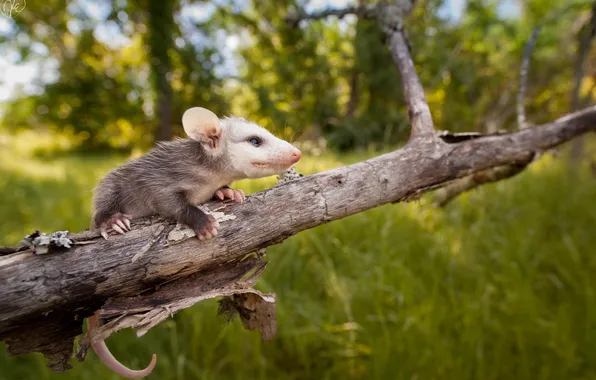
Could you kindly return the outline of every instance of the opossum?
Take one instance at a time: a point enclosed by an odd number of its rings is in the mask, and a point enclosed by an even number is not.
[[[230,199],[240,202],[246,200],[242,190],[235,190],[228,187],[233,181],[248,178],[260,178],[282,173],[301,158],[301,151],[289,143],[276,137],[261,126],[240,117],[227,117],[220,119],[212,112],[204,108],[195,107],[187,110],[182,116],[182,125],[189,138],[160,143],[152,150],[140,158],[131,160],[107,174],[99,183],[94,191],[92,225],[100,230],[102,236],[108,240],[108,229],[123,234],[131,228],[130,219],[153,215],[171,218],[192,228],[200,240],[210,239],[217,235],[218,222],[195,206],[213,198]],[[147,368],[135,372],[116,361],[103,341],[92,345],[95,352],[108,367],[122,376],[132,378],[147,376],[153,369],[156,359],[155,355]],[[97,327],[97,319],[95,315],[88,318],[89,330]]]

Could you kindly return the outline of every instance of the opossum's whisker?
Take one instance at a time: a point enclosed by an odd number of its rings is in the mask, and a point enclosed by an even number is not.
[[[295,130],[292,135],[289,142],[292,143],[293,143],[294,135],[295,137],[296,133],[298,133],[298,130]]]

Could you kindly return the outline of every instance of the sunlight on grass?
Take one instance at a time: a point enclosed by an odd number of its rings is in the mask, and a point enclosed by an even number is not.
[[[117,358],[136,368],[146,365],[154,351],[159,357],[152,379],[305,379],[309,378],[408,379],[454,378],[459,379],[547,379],[594,378],[596,363],[591,359],[596,349],[596,234],[596,182],[587,164],[571,171],[565,161],[546,155],[520,176],[464,194],[443,210],[432,207],[432,193],[408,204],[387,205],[306,231],[268,249],[269,267],[257,286],[261,290],[278,294],[278,336],[271,342],[262,342],[258,333],[245,331],[238,320],[226,325],[216,314],[217,301],[204,302],[180,313],[139,339],[129,330],[118,333],[108,341]],[[16,244],[23,235],[37,228],[47,231],[63,229],[78,230],[88,227],[91,191],[98,178],[127,157],[76,155],[41,158],[29,151],[18,148],[0,152],[0,192],[2,196],[0,244]],[[52,373],[39,355],[9,357],[3,348],[0,352],[0,379],[115,379],[91,353],[84,363],[73,362],[74,369],[58,376]],[[311,173],[357,161],[367,155],[305,157],[298,166],[300,172]],[[238,185],[251,193],[275,184],[274,177],[257,181],[241,181]]]

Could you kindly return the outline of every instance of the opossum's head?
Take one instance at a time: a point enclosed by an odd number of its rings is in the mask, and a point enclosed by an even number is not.
[[[301,157],[302,152],[286,141],[278,138],[264,128],[254,123],[238,117],[227,117],[222,120],[223,135],[225,139],[225,148],[233,166],[236,171],[242,173],[248,178],[256,178],[265,177],[281,173],[297,162]]]
[[[202,143],[208,153],[217,156],[224,154],[228,157],[230,166],[226,169],[246,178],[260,178],[282,173],[301,158],[301,152],[288,142],[278,138],[262,127],[254,123],[238,117],[227,117],[220,120],[215,114],[205,108],[195,107],[186,111],[182,119],[184,129],[189,137]]]

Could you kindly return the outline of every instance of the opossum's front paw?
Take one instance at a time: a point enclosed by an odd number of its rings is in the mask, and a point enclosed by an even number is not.
[[[246,198],[246,197],[243,191],[239,189],[237,190],[232,189],[228,187],[223,187],[215,192],[215,197],[219,198],[221,200],[229,199],[234,200],[238,203],[242,203]]]
[[[208,240],[217,235],[217,228],[219,228],[219,223],[210,215],[204,215],[204,218],[201,218],[195,225],[191,226],[197,236],[199,240]]]
[[[132,216],[119,213],[117,213],[104,222],[100,224],[100,233],[102,237],[107,240],[108,236],[107,230],[110,228],[118,233],[123,234],[127,231],[130,231],[131,227],[130,219],[132,219]]]

